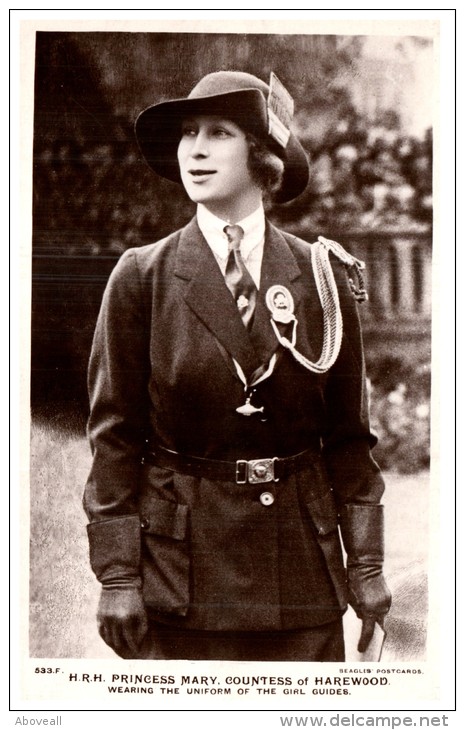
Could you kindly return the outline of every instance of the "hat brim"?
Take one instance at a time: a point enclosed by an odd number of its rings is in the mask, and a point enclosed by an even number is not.
[[[149,166],[160,176],[180,184],[181,180],[177,156],[177,151],[181,135],[181,123],[186,117],[194,115],[217,115],[225,117],[237,123],[244,130],[250,132],[266,143],[284,162],[283,182],[280,190],[275,197],[276,203],[285,203],[299,196],[307,186],[309,174],[307,154],[298,140],[292,132],[285,150],[269,137],[265,96],[259,89],[249,88],[210,96],[166,101],[149,107],[140,113],[136,121],[135,130],[140,149]]]

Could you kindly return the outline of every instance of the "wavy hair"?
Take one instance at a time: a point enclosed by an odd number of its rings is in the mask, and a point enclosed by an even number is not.
[[[248,164],[250,172],[254,181],[263,191],[265,202],[272,203],[276,194],[278,193],[282,186],[284,171],[284,162],[275,154],[261,141],[251,134],[247,134],[247,139],[249,146],[249,153]]]

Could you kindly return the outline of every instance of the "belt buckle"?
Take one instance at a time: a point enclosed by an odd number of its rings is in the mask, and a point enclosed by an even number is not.
[[[255,484],[262,483],[272,482],[272,481],[276,482],[280,479],[275,476],[275,464],[277,460],[277,456],[273,458],[251,460],[247,462],[247,474],[249,483]]]

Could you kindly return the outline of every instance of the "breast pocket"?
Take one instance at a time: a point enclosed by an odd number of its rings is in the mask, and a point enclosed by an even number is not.
[[[140,505],[142,544],[142,569],[144,600],[149,607],[159,612],[183,616],[187,614],[190,600],[190,562],[188,544],[188,505],[162,499],[152,494],[146,494]]]

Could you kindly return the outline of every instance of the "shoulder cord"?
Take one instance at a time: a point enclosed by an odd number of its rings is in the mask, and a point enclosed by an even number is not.
[[[349,284],[352,292],[356,300],[361,303],[368,300],[368,294],[366,290],[362,273],[365,269],[365,263],[348,253],[338,242],[319,236],[318,242],[340,259],[348,271],[351,270],[355,274],[356,282],[349,274]]]
[[[271,318],[271,324],[280,343],[291,352],[294,357],[299,363],[312,372],[319,374],[327,372],[337,359],[342,341],[343,329],[343,320],[340,308],[339,296],[337,287],[329,258],[330,251],[342,261],[347,268],[354,268],[356,272],[358,287],[354,283],[353,279],[349,277],[349,283],[355,298],[359,301],[363,301],[367,298],[361,272],[364,268],[364,263],[351,255],[338,243],[319,236],[318,242],[311,245],[311,258],[317,289],[323,312],[323,342],[321,355],[317,362],[311,362],[295,349],[297,323],[297,319],[293,317],[293,331],[291,340],[281,335],[275,322]]]

